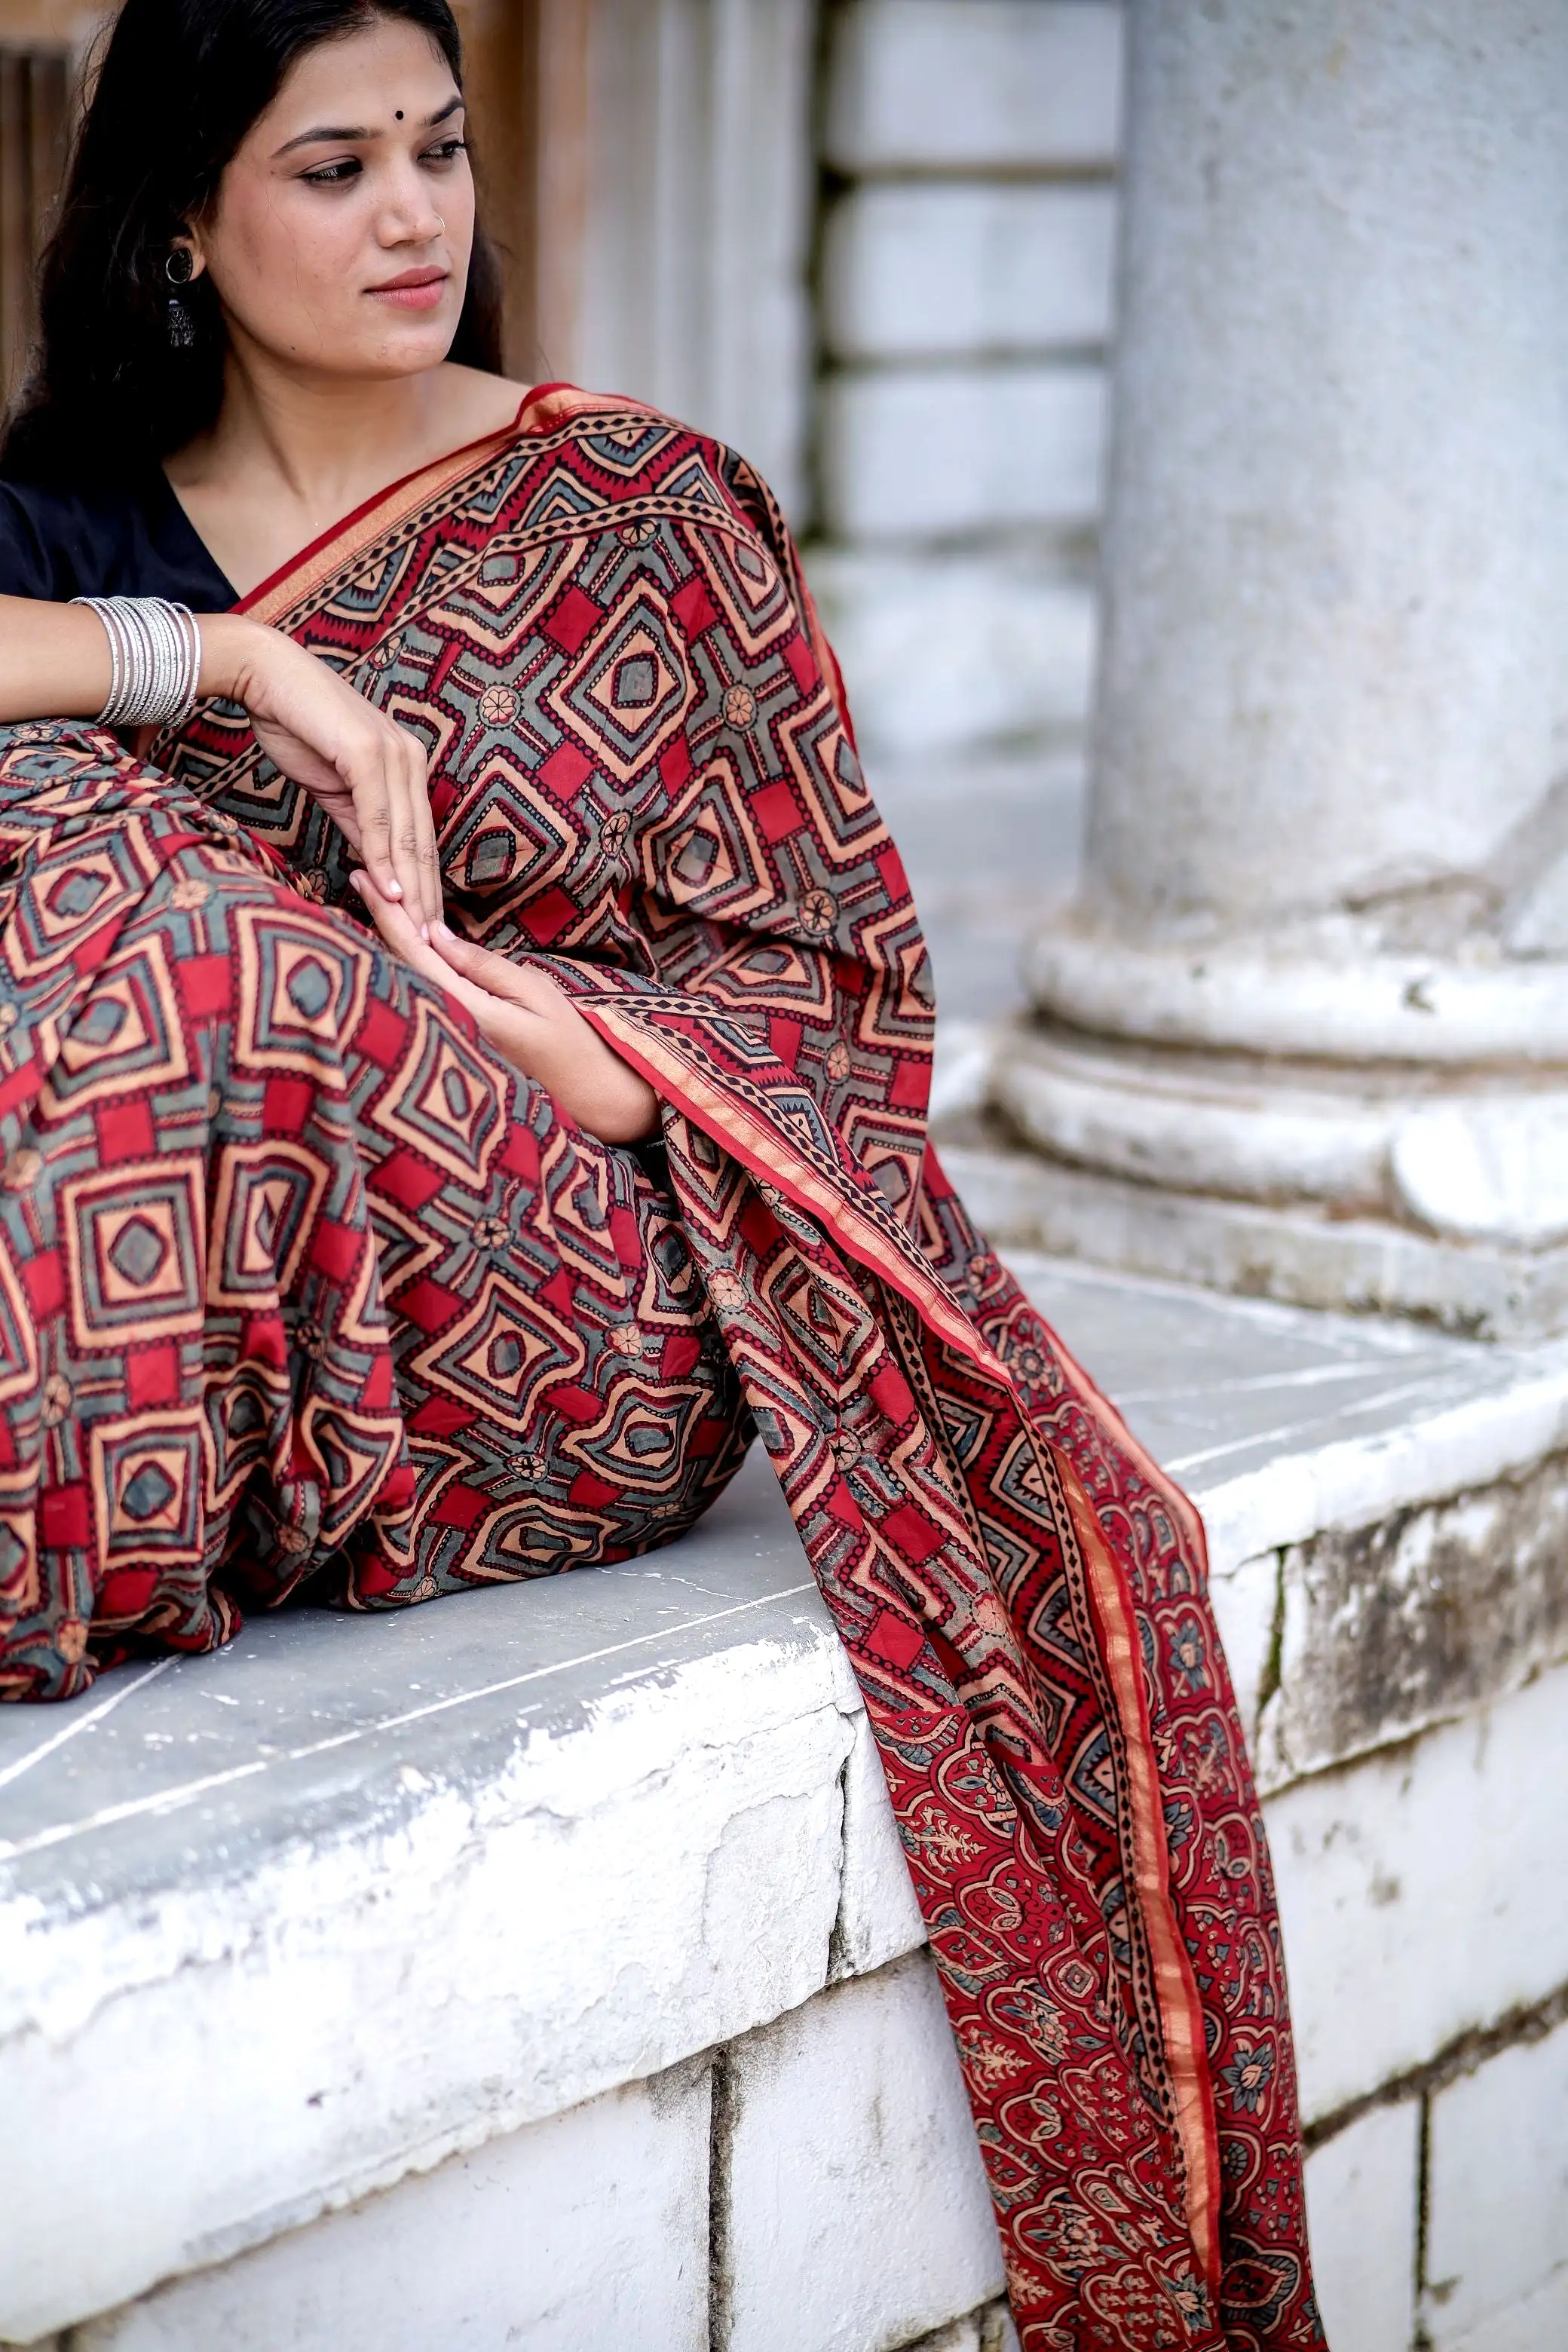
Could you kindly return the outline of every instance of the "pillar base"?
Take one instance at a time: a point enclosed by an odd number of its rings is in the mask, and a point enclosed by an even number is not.
[[[965,1147],[943,1149],[943,1164],[987,1237],[1001,1247],[1024,1247],[1237,1294],[1313,1307],[1405,1317],[1478,1339],[1525,1344],[1568,1332],[1568,1244],[1535,1251],[1492,1243],[1440,1240],[1374,1216],[1342,1218],[1313,1205],[1278,1207],[1197,1193],[1184,1193],[1063,1164],[1022,1149]]]
[[[1568,1330],[1568,961],[1512,957],[1475,938],[1445,954],[1397,952],[1361,922],[1320,925],[1315,935],[1148,945],[1101,932],[1070,910],[1034,947],[1031,971],[1037,1015],[999,1041],[988,1087],[1005,1138],[1026,1150],[984,1160],[971,1179],[977,1213],[1000,1237],[1134,1271],[1310,1307],[1414,1317],[1460,1334],[1520,1341]]]

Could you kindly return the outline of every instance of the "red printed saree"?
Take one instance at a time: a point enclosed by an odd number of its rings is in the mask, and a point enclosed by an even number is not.
[[[429,745],[450,921],[503,952],[539,957],[666,1103],[661,1150],[599,1147],[493,1056],[449,1002],[391,964],[353,914],[345,844],[306,797],[263,761],[240,714],[209,707],[141,767],[92,729],[0,730],[0,1685],[12,1696],[67,1696],[129,1646],[211,1647],[247,1607],[297,1591],[365,1607],[627,1555],[690,1523],[760,1433],[859,1680],[959,2043],[1026,2352],[1248,2352],[1321,2344],[1307,2263],[1291,2044],[1268,1856],[1206,1591],[1202,1528],[973,1231],[924,1137],[932,1007],[926,958],[898,855],[861,782],[833,662],[768,493],[735,457],[633,404],[548,387],[510,431],[387,491],[249,600],[249,609],[315,648]]]

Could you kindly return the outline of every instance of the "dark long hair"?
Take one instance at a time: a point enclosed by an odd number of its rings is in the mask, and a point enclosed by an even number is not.
[[[94,93],[78,131],[55,230],[40,263],[36,361],[0,446],[0,471],[14,478],[78,479],[89,473],[125,474],[155,462],[214,424],[224,394],[225,337],[217,299],[205,274],[180,292],[195,333],[188,349],[175,348],[169,331],[167,260],[174,237],[214,201],[225,168],[300,55],[321,42],[344,37],[381,16],[405,20],[427,32],[461,85],[460,37],[447,0],[125,0],[101,58]],[[466,297],[450,358],[499,373],[501,370],[500,278],[491,247],[478,229]]]

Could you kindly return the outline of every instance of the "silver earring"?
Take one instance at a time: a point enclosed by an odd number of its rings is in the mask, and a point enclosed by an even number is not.
[[[188,352],[195,347],[196,341],[195,320],[188,306],[175,294],[166,302],[166,325],[170,347],[178,352]],[[170,286],[179,288],[188,287],[195,275],[195,258],[188,247],[175,247],[166,257],[163,271]]]

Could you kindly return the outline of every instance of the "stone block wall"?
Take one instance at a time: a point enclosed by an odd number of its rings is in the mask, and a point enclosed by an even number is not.
[[[1019,1002],[1021,948],[1044,908],[1070,892],[1077,866],[1094,629],[1092,578],[1103,467],[1124,40],[1121,0],[598,0],[590,44],[589,157],[570,348],[540,352],[539,369],[649,399],[739,446],[766,473],[808,545],[808,568],[839,651],[872,781],[895,824],[935,953],[950,1045],[962,1047],[957,1024],[1009,1011]]]
[[[897,829],[931,942],[948,1024],[1006,1011],[1016,1000],[1022,940],[1076,871],[1082,753],[1093,654],[1092,574],[1106,429],[1106,352],[1111,331],[1123,14],[1110,0],[851,0],[828,13],[820,105],[823,199],[817,277],[816,537],[808,562],[840,655],[872,782]]]
[[[984,2179],[933,1968],[921,1951],[833,1990],[734,2042],[451,2158],[437,2168],[67,2333],[55,2352],[253,2352],[375,2344],[384,2352],[523,2345],[531,2352],[580,2352],[589,2345],[651,2352],[1016,2352]]]
[[[1314,2249],[1333,2352],[1552,2352],[1568,2339],[1568,1992],[1562,1890],[1568,1869],[1568,1829],[1550,1791],[1563,1768],[1568,1672],[1560,1667],[1524,1691],[1352,1768],[1294,1783],[1268,1804],[1294,1989],[1310,2145],[1309,2197]]]
[[[1531,1646],[1472,1645],[1466,1669],[1485,1689],[1415,1709],[1395,1645],[1366,1608],[1358,1677],[1342,1672],[1361,1602],[1380,1598],[1375,1569],[1405,1549],[1421,1559],[1405,1590],[1408,1648],[1418,1659],[1452,1623],[1454,1600],[1503,1579],[1547,1596],[1562,1588],[1561,1551],[1531,1564],[1508,1531],[1534,1492],[1563,1487],[1560,1455],[1532,1476],[1279,1552],[1275,1641],[1251,1711],[1290,1969],[1309,2149],[1308,2190],[1314,2255],[1332,2352],[1556,2352],[1568,2337],[1568,1824],[1555,1793],[1568,1759],[1568,1669],[1561,1629]],[[1373,1572],[1338,1584],[1341,1644],[1313,1644],[1302,1633],[1321,1601],[1324,1555],[1342,1571],[1352,1558]],[[1235,1621],[1263,1596],[1244,1571],[1220,1584],[1227,1641],[1241,1657],[1259,1647]],[[1366,1689],[1380,1657],[1390,1672],[1381,1695]],[[1472,1538],[1433,1546],[1432,1525]]]

